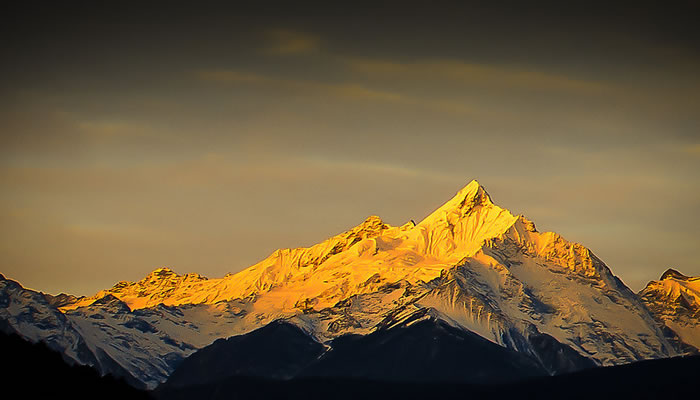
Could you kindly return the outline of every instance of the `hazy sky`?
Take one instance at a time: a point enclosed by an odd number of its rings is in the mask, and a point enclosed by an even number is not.
[[[41,291],[89,294],[123,280],[137,280],[159,266],[216,277],[243,269],[282,247],[307,246],[352,227],[374,213],[393,225],[424,218],[472,179],[479,179],[497,204],[534,220],[540,231],[553,230],[590,248],[635,291],[671,266],[686,274],[700,275],[700,45],[697,24],[699,7],[690,2],[665,2],[664,8],[582,5],[529,7],[516,2],[476,2],[456,8],[428,1],[414,8],[402,3],[373,6],[322,7],[309,3],[281,6],[266,1],[267,11],[246,6],[176,6],[166,1],[149,7],[100,2],[99,7],[76,3],[4,9],[0,29],[0,131],[0,273]]]

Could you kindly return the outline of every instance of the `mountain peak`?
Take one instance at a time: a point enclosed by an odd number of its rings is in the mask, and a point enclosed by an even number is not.
[[[145,280],[161,280],[173,277],[180,277],[177,273],[171,269],[166,267],[162,267],[154,270],[146,276]]]
[[[483,186],[476,180],[472,180],[455,195],[455,199],[461,199],[462,203],[468,202],[479,203],[488,203],[493,204],[489,195]]]
[[[670,268],[667,270],[661,275],[660,280],[664,280],[669,278],[673,278],[681,280],[687,280],[691,278],[687,276],[674,269]]]
[[[98,307],[110,310],[114,312],[130,312],[131,310],[129,306],[124,302],[117,297],[111,294],[108,294],[103,297],[89,304],[94,307]]]
[[[460,190],[448,201],[425,219],[427,220],[436,215],[443,215],[446,213],[457,213],[461,215],[466,215],[473,209],[478,206],[492,206],[494,205],[489,195],[483,186],[476,180],[473,180]]]
[[[420,225],[432,224],[433,221],[445,219],[446,216],[452,216],[450,219],[465,217],[478,207],[493,208],[502,211],[506,211],[508,217],[513,217],[508,211],[494,205],[488,193],[482,185],[477,180],[473,180],[460,190],[449,200],[423,220]],[[514,222],[510,220],[510,225]]]
[[[469,191],[473,191],[481,189],[481,190],[485,190],[485,189],[481,183],[477,180],[473,179],[466,185],[461,189],[460,189],[458,193],[460,193]]]
[[[161,275],[165,275],[176,274],[173,270],[167,267],[160,267],[162,268],[158,268],[152,271],[151,274]]]
[[[382,219],[379,216],[375,215],[370,215],[365,219],[361,225],[362,226],[372,226],[383,225],[384,223]]]
[[[508,211],[494,204],[483,186],[477,180],[473,180],[460,190],[449,200],[429,215],[418,224],[417,235],[428,235],[428,240],[422,240],[425,244],[427,254],[440,257],[445,256],[470,256],[480,249],[486,240],[502,236],[519,218]]]
[[[351,239],[370,237],[376,236],[389,227],[379,216],[371,215],[360,224],[344,232],[327,240],[334,242],[337,240],[345,241],[350,238]]]

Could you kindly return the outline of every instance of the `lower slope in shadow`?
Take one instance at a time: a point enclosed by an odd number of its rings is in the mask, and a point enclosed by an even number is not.
[[[328,350],[294,325],[279,321],[245,335],[220,340],[192,355],[173,374],[168,382],[157,389],[153,394],[160,399],[238,399],[257,398],[314,399],[419,399],[445,397],[503,399],[646,399],[695,394],[697,373],[700,369],[700,356],[646,361],[616,367],[592,368],[565,375],[548,376],[541,363],[525,355],[499,346],[471,332],[456,328],[435,317],[424,315],[398,325],[382,328],[366,336],[349,335],[335,339]]]
[[[72,366],[66,363],[60,354],[50,349],[43,343],[31,343],[14,334],[7,334],[0,332],[0,354],[2,354],[2,363],[0,363],[0,375],[3,388],[6,394],[17,390],[23,397],[30,398],[34,397],[85,399],[89,398],[110,399],[151,399],[150,395],[129,385],[122,379],[117,379],[109,375],[101,377],[95,369],[87,366]]]
[[[165,385],[171,387],[209,383],[233,376],[262,377],[272,379],[287,379],[295,376],[318,358],[326,348],[294,325],[278,320],[247,334],[221,339],[187,357],[171,375]]]
[[[523,354],[505,348],[489,341],[471,332],[456,328],[439,319],[430,318],[414,322],[406,326],[397,326],[390,329],[381,329],[365,336],[350,335],[335,339],[331,344],[332,350],[323,355],[320,360],[302,372],[301,376],[310,377],[329,377],[358,378],[381,381],[420,382],[501,383],[548,375],[545,369],[537,362]]]
[[[392,392],[406,384],[423,383],[427,385],[441,383],[497,383],[510,382],[548,375],[546,370],[536,361],[523,354],[499,346],[471,332],[456,328],[441,320],[430,316],[422,316],[399,325],[380,329],[366,336],[349,335],[333,340],[330,351],[297,327],[284,321],[277,321],[247,334],[219,340],[188,357],[156,392],[159,398],[228,398],[240,395],[264,397],[278,396],[287,397],[304,396],[307,384],[313,382],[311,391],[318,394],[337,389],[334,382],[339,382],[341,387],[358,383],[359,387],[369,387]],[[234,393],[222,393],[223,388],[230,388]],[[337,393],[326,393],[332,396],[342,396]]]

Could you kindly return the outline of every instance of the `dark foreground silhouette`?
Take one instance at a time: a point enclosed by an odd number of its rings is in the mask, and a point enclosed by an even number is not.
[[[280,380],[311,378],[348,379],[367,381],[430,383],[446,382],[468,384],[502,384],[549,376],[551,370],[582,370],[596,365],[550,337],[541,334],[538,358],[497,345],[471,332],[456,328],[439,319],[429,318],[390,328],[381,328],[367,335],[347,335],[339,337],[330,342],[329,350],[298,327],[285,321],[275,321],[263,327],[246,334],[218,340],[192,354],[181,363],[170,376],[164,387],[178,387],[210,384],[232,376],[240,376]]]
[[[42,343],[33,344],[13,334],[10,335],[0,332],[0,379],[4,393],[8,396],[14,392],[18,392],[16,398],[77,399],[114,399],[127,400],[152,399],[149,393],[129,386],[125,381],[108,376],[101,377],[95,369],[85,366],[72,366],[65,362],[60,354],[50,349]]]
[[[386,381],[337,377],[311,377],[286,380],[236,376],[224,378],[206,384],[177,386],[163,385],[154,392],[147,392],[133,388],[123,381],[110,376],[102,377],[91,367],[68,365],[59,354],[40,344],[31,344],[17,336],[0,333],[0,351],[2,355],[1,382],[6,394],[18,390],[20,396],[32,398],[109,399],[131,400],[152,398],[177,400],[238,399],[424,399],[443,398],[470,399],[564,399],[571,400],[693,398],[697,397],[700,356],[645,361],[622,366],[590,369],[566,375],[532,379],[516,383],[500,384],[428,383]]]
[[[233,377],[209,384],[172,388],[164,386],[155,391],[154,395],[160,399],[195,399],[199,400],[212,399],[423,399],[447,398],[464,399],[564,399],[568,400],[581,399],[591,400],[612,399],[651,399],[696,398],[698,393],[698,372],[700,368],[700,356],[645,361],[623,366],[596,368],[565,375],[535,379],[519,383],[482,385],[472,384],[385,382],[336,378],[302,378],[291,380],[268,380],[260,378]]]

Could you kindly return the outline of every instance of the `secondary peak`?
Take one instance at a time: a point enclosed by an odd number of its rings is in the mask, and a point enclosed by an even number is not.
[[[164,279],[173,276],[178,276],[178,274],[171,269],[166,267],[162,267],[156,269],[150,273],[147,277],[148,278]]]
[[[688,280],[690,277],[684,275],[675,269],[670,268],[667,270],[662,274],[660,279],[663,280],[670,278],[673,278],[681,280]]]
[[[382,219],[379,216],[373,215],[368,216],[362,224],[363,225],[374,225],[383,224],[383,223]]]

